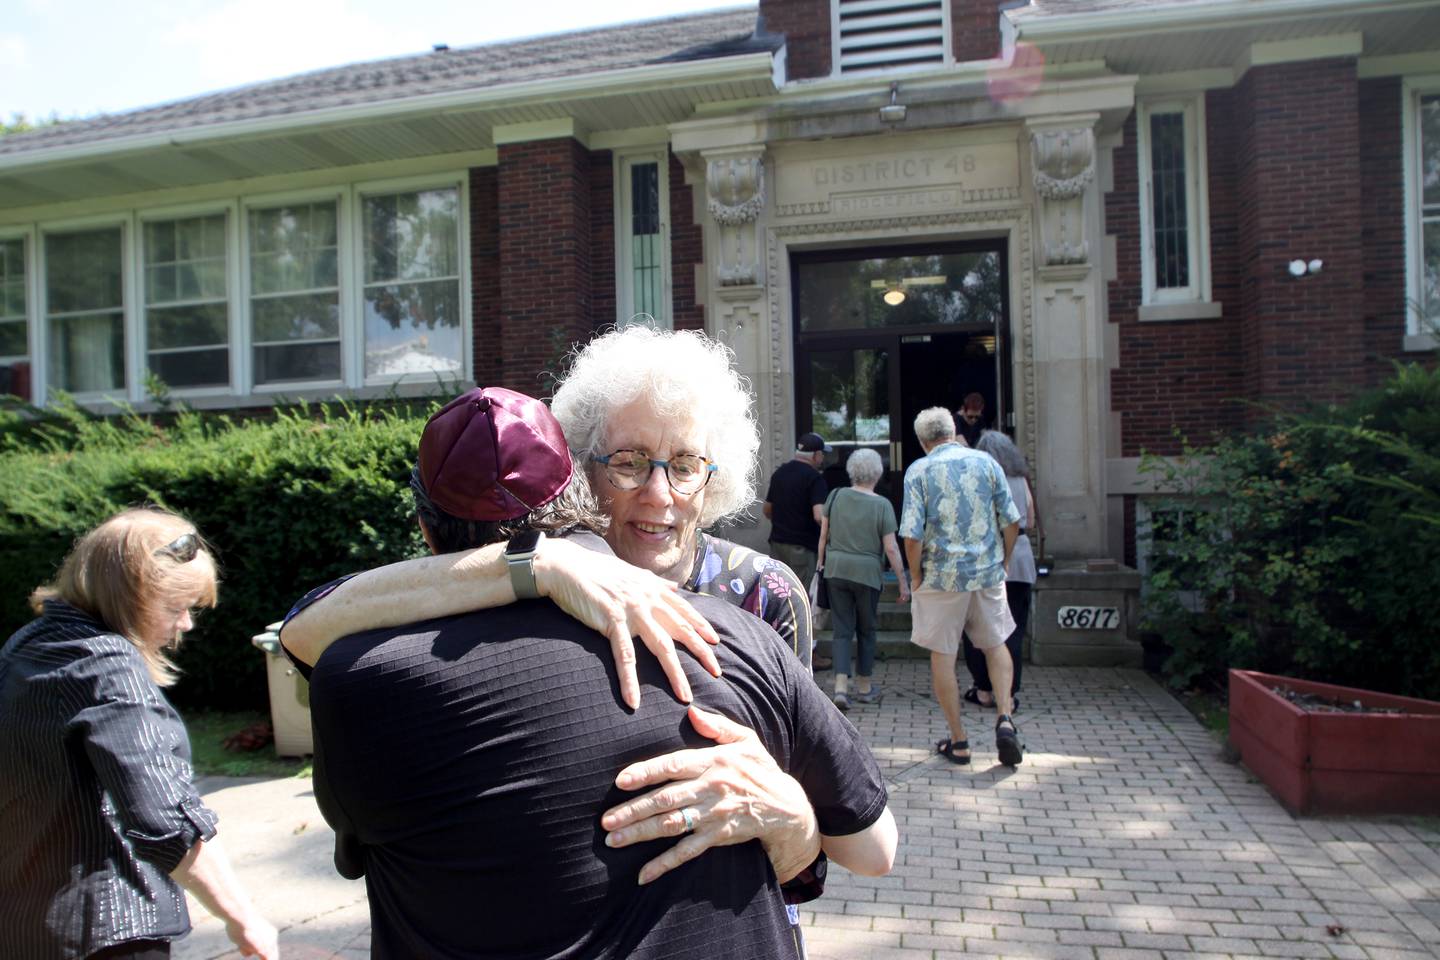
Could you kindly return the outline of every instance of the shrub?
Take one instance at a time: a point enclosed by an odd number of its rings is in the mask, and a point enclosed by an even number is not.
[[[1275,417],[1256,433],[1225,438],[1204,449],[1186,446],[1179,462],[1147,456],[1141,466],[1178,494],[1155,502],[1155,562],[1145,585],[1146,628],[1160,632],[1173,649],[1165,671],[1177,687],[1222,679],[1226,667],[1251,668],[1421,697],[1440,697],[1440,645],[1434,642],[1433,602],[1440,586],[1440,372],[1412,365],[1399,368],[1389,383],[1346,404]]]
[[[0,599],[4,636],[31,618],[25,599],[34,586],[50,580],[74,538],[125,505],[150,502],[178,511],[193,520],[214,547],[221,569],[220,605],[203,615],[177,656],[184,676],[172,693],[178,703],[221,709],[265,709],[264,657],[250,644],[250,637],[283,616],[304,591],[344,573],[422,553],[423,547],[413,520],[407,479],[425,417],[434,409],[327,406],[279,410],[273,420],[234,422],[229,418],[182,412],[166,427],[137,416],[99,419],[66,404],[23,427],[5,425],[0,459],[0,581],[6,585]]]

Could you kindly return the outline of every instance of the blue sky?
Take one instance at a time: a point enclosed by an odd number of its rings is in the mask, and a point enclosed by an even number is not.
[[[421,52],[440,42],[456,47],[687,12],[743,5],[745,0],[629,0],[614,4],[584,0],[239,0],[0,0],[0,120],[21,112],[32,118],[58,113],[63,119],[119,111],[339,64]]]

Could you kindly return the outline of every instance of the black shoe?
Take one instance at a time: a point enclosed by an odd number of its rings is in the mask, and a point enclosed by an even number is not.
[[[1009,715],[1001,715],[997,721],[996,728],[996,744],[998,756],[1001,764],[1012,767],[1016,767],[1023,761],[1023,748],[1018,735],[1018,730]]]

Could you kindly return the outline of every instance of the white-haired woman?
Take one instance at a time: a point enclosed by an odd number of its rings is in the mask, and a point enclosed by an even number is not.
[[[1029,470],[1023,454],[1011,439],[1001,431],[986,430],[979,437],[976,448],[994,458],[1005,472],[1013,500],[1020,510],[1019,531],[1006,572],[1006,597],[1016,627],[1005,641],[1013,662],[1012,695],[1012,712],[1019,713],[1019,701],[1016,696],[1021,686],[1023,637],[1027,628],[1032,590],[1037,577],[1035,560],[1027,530],[1039,531],[1040,525],[1029,480]],[[966,637],[963,646],[966,663],[974,683],[963,695],[965,700],[990,709],[994,704],[993,689],[985,657]]]
[[[722,598],[763,619],[808,667],[812,643],[807,591],[784,564],[703,530],[740,513],[754,500],[759,439],[750,394],[726,347],[697,332],[664,332],[633,326],[597,337],[577,352],[551,403],[576,463],[586,464],[591,486],[609,523],[606,539],[616,556],[606,558],[559,538],[541,540],[532,560],[536,591],[611,639],[626,703],[639,704],[631,638],[637,636],[662,662],[678,697],[691,699],[672,637],[719,673],[708,644],[716,635],[679,594],[677,587]],[[792,899],[808,899],[821,888],[810,867],[823,846],[812,811],[797,783],[781,771],[752,737],[629,767],[625,787],[633,790],[673,781],[608,814],[602,824],[616,846],[677,834],[693,823],[693,833],[654,861],[666,871],[714,845],[761,838],[782,881],[794,879]],[[408,561],[360,574],[295,615],[281,631],[282,643],[303,662],[313,663],[332,640],[362,629],[399,625],[417,615],[441,616],[510,603],[517,597],[502,544],[470,552]],[[680,817],[685,807],[699,814],[698,820]]]
[[[833,620],[834,702],[842,711],[850,708],[849,682],[853,648],[856,669],[854,699],[867,704],[879,699],[880,692],[871,682],[877,637],[878,606],[886,558],[898,577],[901,602],[909,601],[910,591],[897,540],[898,524],[891,501],[875,493],[875,486],[883,474],[883,464],[877,451],[862,447],[851,454],[845,466],[852,486],[831,492],[823,507],[816,565],[826,581]]]
[[[160,690],[176,679],[167,653],[192,626],[192,609],[216,602],[216,569],[209,552],[191,523],[167,511],[145,508],[122,511],[76,541],[54,584],[37,589],[30,599],[39,617],[13,635],[0,651],[0,835],[0,937],[6,957],[63,958],[168,958],[172,941],[190,930],[183,886],[224,923],[229,937],[244,955],[278,959],[276,930],[258,914],[232,873],[216,837],[216,818],[195,791],[186,727]]]

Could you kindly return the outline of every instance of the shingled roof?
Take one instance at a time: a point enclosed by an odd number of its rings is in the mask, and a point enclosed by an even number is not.
[[[65,123],[0,138],[0,156],[234,122],[303,114],[337,107],[398,101],[440,93],[610,72],[653,64],[718,58],[778,49],[784,38],[755,34],[756,8],[751,6],[532,38],[379,60],[320,70],[155,106]]]

